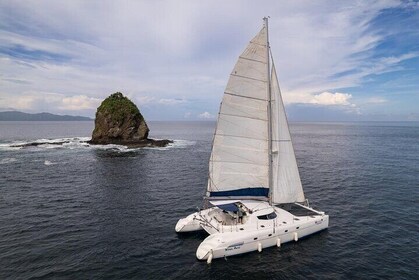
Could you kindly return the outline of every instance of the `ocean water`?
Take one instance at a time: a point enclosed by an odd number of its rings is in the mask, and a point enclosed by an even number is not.
[[[215,122],[150,122],[151,137],[176,139],[171,147],[154,149],[129,149],[118,146],[90,146],[85,143],[93,128],[93,122],[0,122],[0,279],[281,279],[418,279],[419,269],[419,123],[292,123],[291,129],[305,194],[313,207],[330,214],[330,226],[328,230],[295,242],[257,252],[216,260],[210,265],[195,258],[196,250],[206,233],[176,234],[174,229],[177,220],[195,211],[201,204],[206,185],[208,162]],[[44,144],[36,146],[18,146],[35,142]]]

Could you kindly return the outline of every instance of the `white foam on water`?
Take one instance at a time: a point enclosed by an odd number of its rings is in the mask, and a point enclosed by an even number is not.
[[[135,150],[136,149],[131,149],[126,146],[113,144],[108,144],[106,145],[90,145],[89,147],[93,149],[99,150],[103,150],[123,152],[127,152]]]
[[[3,143],[1,144],[0,145],[0,151],[13,151],[22,149],[22,147],[11,147],[12,144],[8,143]]]
[[[72,138],[72,140],[66,143],[63,143],[62,146],[63,147],[70,149],[84,148],[88,148],[90,145],[86,142],[88,141],[92,138],[88,137],[75,137],[77,138]]]
[[[15,158],[4,158],[0,160],[0,164],[9,164],[17,161],[17,159]]]
[[[132,148],[122,145],[111,144],[105,145],[91,145],[87,142],[92,138],[88,137],[75,137],[71,138],[42,139],[24,142],[26,141],[16,141],[9,143],[4,143],[0,144],[0,150],[9,150],[32,149],[77,149],[84,149],[105,150],[123,152],[130,152],[138,150],[146,149],[150,149],[163,151],[168,150],[174,148],[185,148],[192,145],[196,145],[196,141],[184,140],[173,140],[173,143],[168,144],[166,147],[150,147]]]
[[[169,146],[172,145],[172,147],[177,148],[185,148],[189,146],[195,145],[196,143],[196,141],[186,140],[174,140],[174,142],[170,144],[169,145]]]
[[[52,144],[42,144],[44,145],[40,145],[37,147],[48,149],[60,149],[64,147],[62,145]]]
[[[87,147],[90,145],[86,142],[91,139],[88,137],[75,137],[71,138],[65,138],[47,139],[41,138],[43,139],[38,139],[31,141],[16,141],[9,143],[0,143],[0,150],[17,150],[25,148],[44,148],[48,149],[68,147],[70,148],[77,147]]]
[[[184,140],[173,140],[173,143],[169,143],[167,146],[163,147],[145,147],[142,149],[151,149],[156,150],[163,151],[171,149],[182,149],[196,144],[196,141]]]
[[[44,165],[48,166],[58,164],[53,162],[52,162],[48,160],[45,160],[44,163]]]

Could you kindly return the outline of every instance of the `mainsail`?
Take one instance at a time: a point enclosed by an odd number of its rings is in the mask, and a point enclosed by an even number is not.
[[[268,102],[267,91],[267,49],[266,30],[264,26],[261,31],[254,37],[239,58],[230,76],[220,108],[209,165],[208,196],[258,196],[267,197],[269,189],[268,176],[268,123],[267,106]]]
[[[230,76],[220,108],[209,165],[209,175],[207,191],[207,197],[268,199],[271,195],[271,203],[281,203],[303,201],[304,197],[295,158],[275,71],[269,74],[267,32],[265,25],[260,32],[253,38],[239,58]],[[267,90],[270,82],[271,89]]]

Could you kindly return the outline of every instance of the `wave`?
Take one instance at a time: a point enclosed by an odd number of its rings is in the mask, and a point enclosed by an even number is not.
[[[15,158],[4,158],[0,160],[0,165],[5,164],[7,164],[12,163],[17,161],[17,159]]]
[[[9,151],[25,149],[86,149],[105,150],[123,152],[130,152],[138,150],[148,149],[159,150],[166,150],[176,148],[185,148],[188,146],[195,145],[196,141],[182,140],[173,140],[173,143],[171,143],[165,147],[150,147],[132,148],[122,145],[111,144],[105,145],[92,145],[87,142],[92,138],[88,137],[74,137],[70,138],[43,139],[39,139],[32,141],[17,141],[9,143],[0,143],[0,150],[4,150]]]
[[[64,147],[73,148],[78,147],[89,146],[90,145],[86,142],[91,139],[88,137],[75,137],[71,138],[67,138],[47,139],[39,139],[32,141],[16,141],[9,143],[0,143],[0,149],[13,150],[17,150],[25,148],[32,148],[36,147],[45,148],[60,148]]]
[[[188,147],[196,144],[196,141],[184,140],[173,140],[173,142],[168,144],[166,147],[150,147],[136,148],[139,149],[145,149],[160,150],[162,151],[171,149],[175,148],[180,148],[180,149]]]

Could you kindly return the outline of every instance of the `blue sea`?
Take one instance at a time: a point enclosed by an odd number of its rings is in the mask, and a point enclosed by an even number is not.
[[[205,192],[212,138],[215,126],[215,122],[150,122],[151,137],[174,139],[175,143],[165,148],[128,149],[120,146],[90,146],[84,142],[90,138],[94,122],[0,122],[0,279],[418,279],[419,271],[419,123],[291,123],[291,131],[304,190],[311,206],[331,215],[329,229],[296,242],[234,257],[214,260],[211,265],[196,259],[195,252],[201,241],[206,237],[205,233],[178,234],[173,230],[177,220],[193,212],[202,205],[202,198]]]

